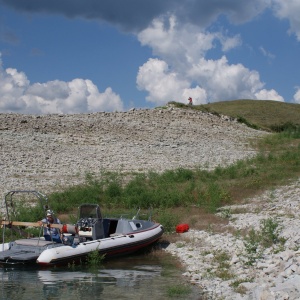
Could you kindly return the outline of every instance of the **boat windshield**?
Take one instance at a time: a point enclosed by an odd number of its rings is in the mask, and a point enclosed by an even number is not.
[[[83,218],[97,218],[95,219],[101,218],[100,207],[98,205],[94,204],[84,204],[80,206],[80,219]]]

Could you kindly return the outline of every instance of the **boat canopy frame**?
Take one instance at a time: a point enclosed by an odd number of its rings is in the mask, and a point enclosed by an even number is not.
[[[16,194],[32,194],[38,198],[41,205],[44,211],[46,217],[46,212],[49,208],[48,204],[48,200],[47,196],[35,190],[13,190],[8,192],[7,192],[4,197],[5,208],[6,210],[6,215],[7,221],[12,221],[11,218],[11,212],[15,217],[16,215],[15,204],[13,200],[13,196]]]

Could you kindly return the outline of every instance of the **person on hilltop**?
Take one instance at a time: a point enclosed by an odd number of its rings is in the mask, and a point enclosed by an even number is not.
[[[193,101],[191,97],[188,98],[189,103],[187,104],[192,105],[193,105]]]
[[[60,231],[58,228],[53,228],[49,226],[45,227],[44,228],[44,237],[46,241],[53,241],[58,243],[62,243]],[[54,224],[61,224],[61,221],[57,218],[54,216],[54,212],[51,210],[47,210],[46,214],[46,218],[45,218],[38,222],[40,225],[41,226],[44,224],[49,224],[47,225]]]

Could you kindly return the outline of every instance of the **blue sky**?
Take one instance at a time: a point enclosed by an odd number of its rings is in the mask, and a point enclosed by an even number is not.
[[[192,97],[195,104],[202,104],[237,99],[271,100],[300,103],[300,0],[213,0],[100,0],[53,0],[49,1],[29,0],[0,0],[0,112],[43,114],[52,113],[85,113],[101,111],[121,111],[133,108],[151,108],[163,105],[170,101],[187,102],[188,97]]]

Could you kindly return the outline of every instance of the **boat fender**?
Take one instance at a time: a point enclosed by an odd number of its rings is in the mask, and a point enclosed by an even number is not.
[[[179,233],[183,233],[188,231],[189,229],[189,225],[185,223],[184,224],[180,224],[176,226],[176,232]]]

